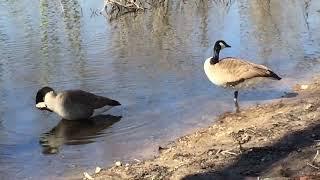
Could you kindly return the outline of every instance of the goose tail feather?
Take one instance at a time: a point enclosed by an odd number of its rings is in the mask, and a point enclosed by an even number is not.
[[[269,77],[271,77],[273,79],[277,80],[281,80],[282,78],[277,75],[277,74],[270,70],[269,71]]]
[[[112,106],[117,106],[121,105],[120,102],[116,101],[117,100],[112,100],[109,105]]]

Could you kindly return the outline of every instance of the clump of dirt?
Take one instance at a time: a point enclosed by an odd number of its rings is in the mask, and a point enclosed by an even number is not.
[[[191,179],[242,179],[250,177],[276,177],[281,179],[285,178],[303,176],[310,179],[320,178],[320,155],[318,156],[320,149],[320,88],[319,84],[320,80],[316,80],[312,84],[306,85],[297,85],[294,92],[300,94],[295,97],[285,98],[273,103],[249,108],[238,113],[226,113],[217,118],[216,123],[206,129],[197,132],[180,138],[164,147],[159,147],[159,153],[158,157],[138,163],[133,163],[126,166],[112,167],[103,171],[94,177],[97,179],[182,179],[186,180]]]

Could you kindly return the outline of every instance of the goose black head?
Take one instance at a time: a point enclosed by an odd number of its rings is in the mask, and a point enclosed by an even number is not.
[[[218,40],[218,42],[217,40],[214,46],[214,50],[216,51],[220,51],[222,49],[226,48],[230,48],[231,46],[226,43],[226,42],[222,40]]]
[[[52,88],[48,87],[44,87],[39,90],[38,91],[36,95],[36,105],[39,103],[44,103],[45,97],[46,94],[52,91],[54,91]],[[50,110],[49,109],[45,107],[42,107],[40,108],[37,109],[52,111]]]
[[[217,40],[214,46],[213,52],[213,56],[210,62],[211,64],[215,64],[219,62],[219,56],[220,50],[224,48],[227,48],[232,47],[226,43],[226,42],[222,40],[218,40],[218,42]]]

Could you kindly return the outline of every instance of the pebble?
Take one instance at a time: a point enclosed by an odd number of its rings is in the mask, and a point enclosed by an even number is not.
[[[300,88],[301,89],[303,90],[308,89],[308,85],[301,85]]]
[[[116,161],[118,162],[115,162],[115,165],[119,167],[120,166],[122,166],[122,163],[120,161]]]
[[[95,172],[96,174],[100,172],[102,169],[100,167],[96,167]]]
[[[86,179],[90,180],[94,180],[94,178],[90,176],[87,172],[84,172],[83,174],[85,178]]]
[[[312,104],[308,104],[306,105],[305,105],[304,109],[307,110],[311,109],[313,106]]]

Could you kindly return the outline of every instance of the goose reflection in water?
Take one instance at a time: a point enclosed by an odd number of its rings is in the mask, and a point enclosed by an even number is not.
[[[55,154],[59,152],[59,149],[63,144],[68,145],[73,145],[86,144],[90,143],[95,142],[95,138],[101,137],[104,134],[103,131],[104,130],[120,120],[122,116],[102,115],[98,115],[84,121],[74,121],[62,120],[52,129],[48,132],[42,134],[39,142],[42,147],[42,154]]]

